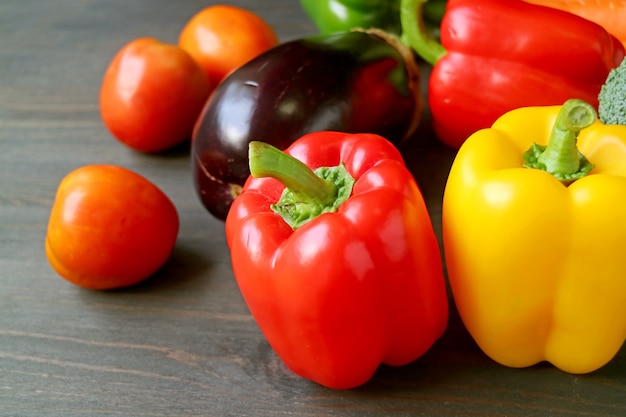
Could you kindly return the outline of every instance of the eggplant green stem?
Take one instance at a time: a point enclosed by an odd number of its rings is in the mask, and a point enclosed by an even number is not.
[[[446,52],[442,44],[432,37],[427,28],[423,18],[423,8],[427,0],[401,0],[400,18],[402,29],[402,40],[429,64],[434,65]]]
[[[534,144],[524,156],[524,166],[546,171],[565,183],[581,178],[589,173],[593,167],[577,148],[577,138],[581,130],[593,124],[597,119],[597,114],[593,106],[584,101],[576,99],[570,99],[562,105],[552,129],[547,146],[542,146]]]
[[[256,178],[270,177],[279,181],[286,187],[279,201],[271,207],[274,212],[279,215],[294,229],[299,227],[323,213],[334,212],[351,194],[354,181],[342,163],[336,167],[320,167],[314,171],[301,161],[269,144],[253,140],[249,145],[249,164],[251,175]]]

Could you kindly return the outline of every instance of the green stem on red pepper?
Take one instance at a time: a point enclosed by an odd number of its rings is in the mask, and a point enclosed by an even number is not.
[[[524,155],[524,162],[523,166],[543,170],[551,174],[560,181],[567,183],[585,176],[595,167],[580,152],[577,147],[577,138],[581,130],[593,124],[597,118],[597,114],[593,106],[583,100],[571,99],[565,102],[560,110],[551,132],[547,147],[534,143]]]
[[[333,167],[320,167],[315,170],[310,169],[307,165],[290,155],[267,143],[252,140],[249,145],[249,165],[252,176],[256,178],[267,177],[275,178],[286,187],[277,203],[272,205],[272,210],[279,215],[294,229],[299,227],[316,217],[324,213],[336,211],[342,203],[350,197],[355,179],[348,173],[343,164]]]
[[[424,21],[422,10],[427,0],[401,0],[400,16],[402,29],[402,40],[413,49],[427,62],[433,65],[446,53],[445,49],[429,32]]]

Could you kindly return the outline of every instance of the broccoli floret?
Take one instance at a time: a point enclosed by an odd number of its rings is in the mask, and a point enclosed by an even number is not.
[[[599,101],[598,116],[601,122],[605,124],[615,124],[626,125],[626,59],[618,66],[610,71],[604,85],[602,87],[598,97]]]

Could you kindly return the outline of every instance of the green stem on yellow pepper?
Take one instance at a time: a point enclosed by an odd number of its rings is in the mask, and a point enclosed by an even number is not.
[[[400,16],[402,29],[402,40],[427,62],[433,65],[446,53],[445,48],[435,39],[430,34],[423,19],[422,10],[427,0],[401,0]]]
[[[265,177],[275,178],[286,187],[279,201],[272,205],[272,210],[279,215],[294,229],[323,213],[334,212],[351,195],[354,178],[348,173],[343,164],[333,167],[322,167],[312,170],[307,165],[290,155],[267,143],[252,140],[249,145],[249,164],[251,175],[256,178]]]
[[[577,147],[577,138],[580,131],[594,123],[597,119],[597,114],[594,108],[587,102],[576,99],[570,99],[563,104],[552,129],[547,146],[533,144],[529,150],[524,154],[524,166],[530,168],[541,169],[551,174],[556,178],[565,183],[584,177],[593,169],[593,165],[581,154]]]

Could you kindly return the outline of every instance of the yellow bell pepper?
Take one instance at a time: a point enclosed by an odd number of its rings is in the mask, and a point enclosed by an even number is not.
[[[608,363],[620,349],[626,337],[626,126],[606,125],[599,122],[594,109],[585,102],[570,100],[562,106],[530,107],[514,110],[504,115],[490,128],[477,131],[463,144],[453,163],[444,194],[442,217],[443,244],[450,286],[460,315],[467,329],[482,350],[496,362],[512,367],[526,367],[545,361],[568,373],[589,373]]]

